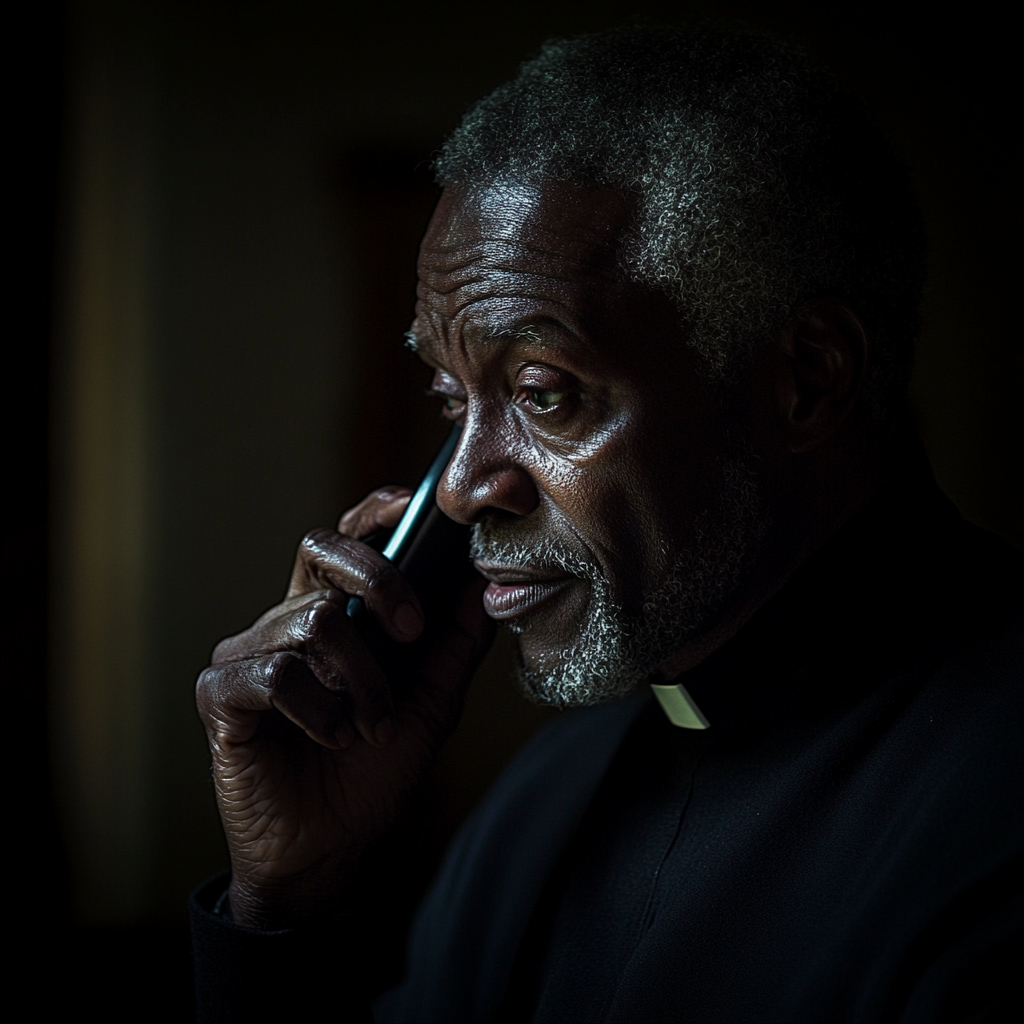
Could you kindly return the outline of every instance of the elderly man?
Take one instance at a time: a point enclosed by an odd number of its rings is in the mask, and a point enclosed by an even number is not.
[[[443,193],[420,249],[418,303],[409,345],[433,371],[433,392],[462,433],[436,493],[440,510],[470,528],[475,576],[400,671],[386,675],[345,610],[356,595],[396,646],[416,641],[425,627],[421,603],[408,581],[364,539],[399,520],[409,492],[385,488],[301,544],[287,599],[247,631],[220,644],[199,686],[232,874],[199,890],[193,908],[201,1014],[220,1021],[283,1014],[397,1021],[769,1021],[986,1019],[1010,998],[1012,942],[1019,937],[1022,848],[1019,559],[965,522],[937,490],[903,411],[923,275],[922,234],[906,181],[861,107],[788,47],[750,34],[629,29],[554,44],[468,114],[436,161]],[[467,684],[498,620],[516,633],[522,686],[533,699],[576,710],[530,744],[458,838],[413,928],[404,980],[370,1009],[361,937],[374,855],[457,720]]]

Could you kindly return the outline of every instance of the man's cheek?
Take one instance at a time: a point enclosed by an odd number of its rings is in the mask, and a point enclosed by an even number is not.
[[[560,432],[537,436],[536,445],[539,461],[543,462],[545,471],[564,481],[583,479],[597,472],[605,473],[618,464],[627,465],[630,461],[629,448],[634,445],[637,425],[629,410],[622,409],[612,412],[606,408],[588,408],[585,414],[576,416],[570,426]]]

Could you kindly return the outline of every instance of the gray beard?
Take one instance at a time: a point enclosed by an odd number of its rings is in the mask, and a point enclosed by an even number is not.
[[[692,544],[670,564],[655,587],[643,596],[641,613],[630,617],[613,597],[611,585],[599,565],[551,536],[527,543],[516,537],[516,524],[493,522],[475,524],[471,536],[471,556],[506,566],[531,566],[557,569],[590,583],[590,604],[583,629],[572,646],[542,659],[536,666],[517,665],[518,682],[528,698],[538,703],[563,707],[590,705],[629,695],[686,642],[701,633],[741,583],[752,556],[768,526],[753,469],[753,457],[746,450],[723,462],[718,507],[695,520]],[[508,625],[514,634],[531,630],[531,616]]]

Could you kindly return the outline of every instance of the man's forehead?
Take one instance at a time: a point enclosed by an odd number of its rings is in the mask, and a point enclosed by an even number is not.
[[[633,212],[628,199],[615,192],[560,183],[530,184],[498,182],[483,186],[461,186],[445,188],[420,249],[417,318],[412,334],[420,336],[431,333],[429,322],[461,320],[471,310],[474,334],[506,337],[517,329],[517,323],[545,313],[575,321],[593,301],[595,288],[607,295],[622,278],[617,252],[623,231]]]
[[[499,182],[484,186],[446,188],[443,193],[424,242],[430,251],[448,251],[460,248],[476,240],[519,242],[524,233],[549,233],[543,193],[537,187],[524,184]]]
[[[614,264],[619,242],[633,211],[630,201],[618,192],[557,182],[538,184],[496,182],[484,185],[447,187],[443,192],[423,240],[420,253],[420,268],[432,272],[453,271],[465,262],[491,254],[528,261],[533,253],[543,265],[545,258],[594,267]]]

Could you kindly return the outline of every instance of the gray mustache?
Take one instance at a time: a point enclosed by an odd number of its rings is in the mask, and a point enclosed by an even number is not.
[[[553,536],[520,535],[516,530],[500,525],[482,523],[474,525],[471,530],[470,543],[470,557],[512,569],[518,568],[525,569],[558,571],[590,581],[604,580],[604,575],[599,566]]]

